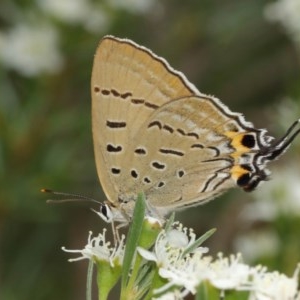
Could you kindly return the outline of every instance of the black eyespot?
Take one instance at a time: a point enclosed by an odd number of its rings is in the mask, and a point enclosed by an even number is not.
[[[246,173],[242,175],[237,179],[237,185],[241,187],[244,187],[248,185],[251,178],[250,175],[250,173]]]
[[[106,96],[109,95],[110,95],[110,91],[108,90],[103,89],[102,91],[101,89],[101,93]],[[93,90],[96,92],[99,92],[100,88],[99,90],[99,87],[97,87]]]
[[[111,89],[111,93],[116,97],[119,97],[120,95],[121,94],[117,91],[113,89]]]
[[[158,183],[158,187],[160,188],[164,186],[165,184],[165,183],[161,181],[161,182]]]
[[[106,122],[106,126],[109,128],[115,129],[124,128],[126,127],[126,122],[122,121],[113,121],[107,120]]]
[[[136,148],[134,152],[137,154],[141,155],[145,155],[146,154],[146,150],[143,148]]]
[[[177,173],[180,178],[184,176],[185,172],[183,170],[179,170],[178,173]]]
[[[163,127],[163,129],[171,133],[175,132],[174,131],[174,129],[170,126],[165,124]]]
[[[157,169],[162,170],[166,168],[166,165],[163,164],[159,162],[155,161],[153,163],[152,161],[152,166]]]
[[[160,129],[162,129],[162,124],[158,121],[152,121],[148,126],[148,128],[150,128],[154,126],[156,126]]]
[[[245,134],[242,139],[241,142],[242,145],[248,148],[252,148],[255,147],[255,139],[253,135],[251,134]]]
[[[131,171],[131,175],[133,178],[137,178],[138,176],[138,172],[137,174],[136,170],[132,169]]]
[[[151,180],[147,177],[144,177],[143,180],[144,182],[149,184],[150,182],[151,184]]]
[[[121,170],[118,168],[111,168],[111,172],[116,175],[119,174],[120,174]]]
[[[115,146],[111,144],[107,144],[107,148],[106,148],[108,152],[120,152],[122,151],[122,147],[119,145]]]

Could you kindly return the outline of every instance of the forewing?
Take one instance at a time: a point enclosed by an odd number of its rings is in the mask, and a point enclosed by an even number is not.
[[[108,200],[115,203],[121,191],[126,188],[122,185],[125,181],[120,182],[121,174],[125,174],[130,168],[130,162],[128,149],[132,143],[133,138],[143,133],[137,133],[142,126],[159,107],[174,99],[199,93],[195,87],[187,81],[183,74],[173,70],[164,59],[158,57],[149,50],[128,40],[106,36],[99,44],[94,60],[91,85],[92,99],[92,124],[95,156],[98,174],[103,188]]]

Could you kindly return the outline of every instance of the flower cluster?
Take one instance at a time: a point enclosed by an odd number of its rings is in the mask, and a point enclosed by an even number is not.
[[[98,1],[86,0],[36,0],[36,7],[30,11],[16,5],[6,7],[6,3],[0,4],[0,11],[9,11],[13,6],[14,12],[10,13],[9,26],[4,30],[0,30],[0,62],[8,69],[12,69],[24,76],[29,77],[34,77],[43,74],[51,74],[60,72],[63,68],[66,54],[62,52],[61,45],[63,42],[61,35],[62,31],[60,26],[64,24],[71,27],[79,26],[90,33],[98,35],[108,31],[113,22],[114,11],[127,11],[135,15],[145,14],[150,11],[161,9],[156,0],[108,0],[105,4]]]
[[[121,239],[116,247],[111,246],[110,241],[106,241],[106,230],[104,227],[103,233],[99,233],[97,237],[92,237],[93,232],[89,232],[88,240],[88,244],[81,250],[73,250],[67,249],[64,247],[61,248],[66,252],[73,253],[78,253],[82,255],[77,258],[71,259],[68,260],[71,262],[87,259],[95,261],[108,261],[112,268],[117,261],[120,266],[122,264],[124,253],[124,245],[125,237],[126,236],[122,235]]]
[[[0,59],[3,63],[3,65],[19,72],[23,75],[28,77],[35,76],[43,72],[50,73],[58,72],[62,68],[63,62],[63,58],[58,48],[58,35],[56,30],[48,24],[42,24],[38,27],[27,24],[19,24],[4,33],[0,33]]]
[[[145,260],[145,265],[155,265],[156,271],[158,275],[163,281],[161,285],[153,291],[153,299],[182,299],[189,294],[197,294],[201,285],[208,285],[221,295],[227,292],[248,293],[248,300],[261,299],[287,300],[296,299],[300,299],[298,291],[298,281],[299,265],[296,269],[292,278],[278,272],[270,272],[264,267],[260,266],[252,267],[244,263],[240,254],[232,255],[226,257],[221,253],[215,258],[207,254],[208,249],[199,245],[204,240],[198,239],[192,229],[188,229],[178,222],[174,222],[171,229],[161,230],[157,237],[152,250],[145,249],[141,247],[137,247],[137,253]],[[73,261],[86,258],[96,260],[106,260],[113,267],[112,263],[117,257],[119,262],[123,262],[124,246],[124,236],[116,247],[111,247],[105,238],[105,231],[96,238],[91,238],[91,232],[88,239],[88,243],[83,250],[64,250],[70,252],[81,253],[81,257],[69,261]]]
[[[168,280],[168,283],[160,289],[155,292],[160,293],[164,291],[168,291],[171,287],[179,286],[183,288],[182,295],[183,296],[189,293],[195,294],[199,286],[202,282],[208,282],[214,287],[222,292],[227,290],[244,291],[249,291],[249,299],[294,299],[298,295],[297,286],[299,267],[297,267],[293,277],[291,278],[277,272],[268,272],[267,269],[260,266],[256,267],[251,267],[242,262],[242,258],[240,254],[225,257],[220,253],[215,260],[212,256],[204,255],[208,249],[200,247],[191,252],[186,253],[188,248],[194,243],[195,238],[191,230],[184,228],[180,225],[176,227],[178,231],[177,235],[189,233],[189,241],[184,245],[178,246],[169,242],[171,232],[162,231],[157,239],[153,252],[146,251],[143,249],[139,249],[139,253],[147,260],[156,262],[160,276]]]

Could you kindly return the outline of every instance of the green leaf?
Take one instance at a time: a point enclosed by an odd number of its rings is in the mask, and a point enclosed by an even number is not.
[[[166,223],[165,227],[165,231],[167,232],[171,229],[172,225],[174,222],[175,216],[175,212],[172,212],[172,213]]]
[[[193,251],[197,248],[206,240],[217,230],[214,228],[208,231],[199,238],[184,251],[182,255],[183,257],[189,253]]]
[[[208,292],[206,282],[201,282],[197,289],[197,293],[195,297],[195,300],[208,300]]]
[[[225,291],[225,299],[228,300],[245,300],[249,299],[249,291]]]
[[[223,291],[221,291],[212,286],[209,281],[205,280],[199,284],[199,285],[197,289],[197,293],[195,296],[195,300],[218,300],[222,299],[223,300],[228,300],[221,295],[223,295]]]
[[[103,260],[96,260],[97,268],[97,274],[98,296],[98,300],[107,300],[109,294],[111,290],[116,284],[118,281],[121,275],[122,269],[122,265],[121,265],[116,261],[113,266],[111,265],[109,261]]]
[[[123,268],[121,286],[121,294],[123,290],[124,291],[129,278],[130,271],[135,253],[139,240],[142,231],[142,227],[145,213],[145,198],[143,193],[139,193],[134,210],[132,222],[128,234],[126,244],[123,264]]]

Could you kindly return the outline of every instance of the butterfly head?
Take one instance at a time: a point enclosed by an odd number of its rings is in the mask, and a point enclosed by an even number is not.
[[[115,222],[125,224],[129,223],[129,218],[126,213],[126,209],[125,209],[120,206],[115,206],[112,202],[108,201],[103,202],[105,203],[100,203],[100,206],[99,211],[92,210],[107,223],[111,223]]]
[[[100,206],[99,211],[98,211],[93,210],[96,214],[102,218],[106,223],[112,223],[114,219],[112,211],[109,204],[104,203],[103,205],[101,202]]]

